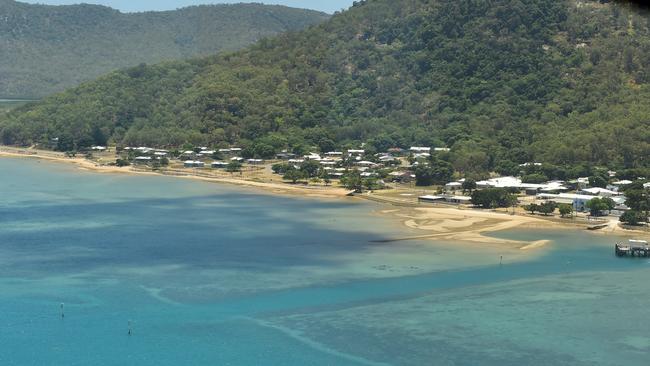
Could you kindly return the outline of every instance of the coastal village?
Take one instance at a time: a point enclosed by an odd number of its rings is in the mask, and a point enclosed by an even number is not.
[[[565,181],[557,180],[533,183],[524,181],[521,176],[498,176],[494,174],[484,179],[474,181],[456,175],[449,182],[424,186],[418,185],[416,173],[418,166],[432,164],[432,155],[452,153],[449,148],[413,146],[407,149],[391,148],[384,152],[369,153],[363,147],[298,155],[285,150],[277,153],[273,159],[246,158],[244,149],[238,147],[218,148],[200,147],[175,150],[169,150],[146,147],[117,147],[93,146],[84,156],[99,165],[113,165],[137,171],[152,171],[169,175],[187,175],[208,178],[226,177],[230,179],[263,183],[269,182],[310,189],[322,189],[344,188],[351,195],[395,205],[455,207],[460,209],[480,207],[516,214],[540,216],[546,218],[561,218],[585,223],[595,230],[619,222],[620,217],[630,210],[627,204],[628,198],[624,195],[625,188],[633,184],[642,185],[645,190],[650,189],[650,183],[643,179],[636,181],[617,178],[617,172],[607,171],[608,181],[597,185],[587,176]],[[506,204],[492,203],[481,205],[476,202],[477,193],[485,190],[503,190],[513,195],[517,199]],[[543,165],[532,162],[519,165],[522,171]]]

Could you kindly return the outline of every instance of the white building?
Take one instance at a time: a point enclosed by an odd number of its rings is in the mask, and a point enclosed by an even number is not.
[[[409,150],[414,153],[429,153],[431,152],[431,148],[429,147],[417,147],[413,146],[415,147],[410,147],[410,149]]]
[[[350,156],[359,155],[363,155],[365,154],[365,150],[359,149],[349,149],[351,150],[347,150],[347,152]]]
[[[592,188],[588,188],[582,189],[578,192],[581,194],[593,195],[594,196],[609,197],[622,195],[622,193],[613,191],[603,188],[598,187],[594,187]]]
[[[543,193],[536,195],[538,199],[553,201],[557,203],[566,203],[570,201],[575,211],[579,212],[583,212],[587,210],[586,206],[587,202],[597,197],[592,195],[570,194],[566,193],[556,194],[549,194]]]
[[[450,182],[445,185],[445,190],[449,191],[453,191],[461,189],[462,189],[463,182]]]
[[[152,158],[149,156],[139,156],[135,158],[134,161],[137,164],[146,164],[150,162],[151,162]]]
[[[189,168],[200,168],[204,167],[205,164],[203,162],[199,161],[188,160],[184,162],[184,167]]]

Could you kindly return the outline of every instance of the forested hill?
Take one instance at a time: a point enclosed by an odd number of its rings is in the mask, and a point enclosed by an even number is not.
[[[273,150],[356,146],[365,141],[367,150],[415,145],[452,147],[449,158],[459,172],[509,171],[519,163],[537,161],[569,166],[584,164],[617,167],[650,166],[650,17],[636,8],[598,1],[518,0],[464,1],[450,0],[375,0],[362,2],[317,27],[265,40],[243,51],[201,59],[126,69],[17,110],[0,122],[0,137],[2,143],[32,145],[58,136],[68,149],[109,142],[130,145],[177,146],[187,142],[207,146],[241,145],[260,157]]]
[[[11,0],[0,0],[0,98],[16,97],[25,98],[41,97],[95,78],[110,71],[143,63],[155,63],[168,60],[210,55],[219,51],[240,49],[264,37],[287,31],[299,30],[328,19],[328,14],[307,10],[257,4],[220,5],[191,7],[173,11],[124,14],[107,7],[91,5],[58,6],[32,5]]]

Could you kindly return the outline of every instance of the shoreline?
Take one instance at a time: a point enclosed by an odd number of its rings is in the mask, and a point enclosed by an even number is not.
[[[25,158],[45,160],[65,164],[73,165],[82,170],[91,171],[96,173],[117,174],[152,176],[157,176],[186,179],[211,183],[217,183],[254,188],[261,194],[274,194],[287,195],[298,198],[302,197],[311,198],[343,198],[350,192],[342,188],[332,187],[309,187],[277,183],[255,181],[243,179],[220,177],[206,177],[195,175],[189,173],[185,175],[167,174],[163,172],[149,171],[145,171],[134,169],[131,166],[127,167],[105,166],[97,164],[84,158],[69,158],[54,152],[40,150],[18,149],[10,148],[3,146],[0,149],[0,158],[4,157],[13,158]],[[26,151],[23,153],[18,151]]]
[[[524,251],[538,250],[548,245],[551,241],[541,240],[530,242],[501,239],[486,235],[502,231],[516,229],[587,229],[586,224],[573,221],[561,222],[557,218],[510,214],[466,208],[410,205],[383,200],[364,194],[346,202],[353,202],[362,199],[378,204],[379,208],[371,213],[394,222],[398,221],[404,230],[403,234],[410,232],[414,234],[383,241],[387,242],[397,242],[411,240],[452,240],[474,245],[479,244],[512,246]],[[187,175],[169,174],[162,172],[136,170],[128,167],[103,166],[83,158],[69,158],[59,153],[41,150],[23,149],[0,146],[0,158],[26,158],[37,159],[75,166],[80,170],[98,173],[171,177],[211,183],[232,185],[240,187],[254,189],[256,194],[284,195],[294,198],[343,200],[350,191],[336,187],[314,187],[294,186],[284,183],[262,182],[243,179],[218,177],[208,177],[193,175],[189,171]],[[611,219],[606,228],[593,232],[603,235],[612,234],[620,236],[649,236],[647,232],[622,228]]]

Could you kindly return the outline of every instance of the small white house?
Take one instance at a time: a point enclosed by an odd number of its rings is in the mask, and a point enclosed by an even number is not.
[[[376,166],[377,164],[373,162],[369,161],[360,161],[355,163],[356,165],[368,167]]]
[[[462,189],[462,183],[460,182],[450,182],[445,185],[445,190],[449,191],[453,191],[457,190]]]
[[[184,162],[184,167],[189,168],[200,168],[204,167],[205,164],[203,162],[199,161],[188,160]]]
[[[431,152],[431,148],[429,147],[410,147],[410,149],[409,150],[414,153],[429,153]]]
[[[211,165],[212,168],[222,169],[227,167],[228,165],[228,163],[220,161],[214,161],[216,162],[212,162]]]
[[[149,156],[139,156],[135,158],[134,161],[137,164],[146,164],[151,162],[152,158]]]

